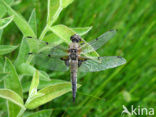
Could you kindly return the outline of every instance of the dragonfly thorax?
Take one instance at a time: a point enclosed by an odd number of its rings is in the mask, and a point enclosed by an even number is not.
[[[78,60],[78,52],[79,44],[77,43],[72,42],[70,45],[69,52],[69,58],[72,60]]]
[[[78,34],[74,34],[76,35],[71,36],[70,40],[73,42],[78,43],[81,41],[81,38]]]
[[[77,60],[78,55],[77,54],[77,49],[70,49],[70,55],[69,56],[71,60]]]

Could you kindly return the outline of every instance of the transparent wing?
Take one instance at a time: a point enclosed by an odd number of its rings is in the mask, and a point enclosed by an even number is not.
[[[59,43],[50,43],[36,39],[32,38],[25,38],[27,43],[28,43],[30,51],[30,53],[37,53],[50,54],[54,56],[54,55],[57,56],[63,56],[67,55],[68,46],[67,45],[63,43],[59,45],[57,44]]]
[[[61,57],[68,56],[68,47],[66,45],[60,44],[62,45],[59,45],[55,47],[51,47],[47,46],[46,48],[46,46],[42,48],[39,52],[40,54],[49,55],[52,57]]]
[[[114,37],[115,33],[116,35],[116,30],[113,30],[109,31],[103,34],[99,37],[93,40],[87,44],[83,45],[83,43],[80,44],[82,45],[81,48],[82,52],[85,53],[89,53],[95,50],[96,50],[101,47],[109,40]],[[92,46],[92,50],[91,48]]]
[[[61,58],[57,56],[54,56],[41,53],[42,54],[36,54],[33,58],[32,63],[39,66],[41,68],[50,70],[55,71],[67,71],[69,68],[66,66],[65,61],[61,60]]]
[[[98,62],[94,60],[90,59],[89,59],[85,61],[81,63],[83,64],[79,67],[79,71],[82,72],[95,72],[105,70],[107,69],[116,67],[126,63],[126,60],[124,58],[117,56],[107,56],[105,57],[99,57],[98,60],[99,58],[101,62]]]
[[[32,63],[40,67],[41,68],[50,70],[55,71],[67,71],[68,69],[68,68],[65,63],[66,59],[69,59],[65,56],[68,56],[68,50],[67,45],[64,45],[62,44],[55,47],[51,46],[51,44],[45,44],[45,42],[41,41],[36,41],[39,43],[35,45],[39,48],[38,49],[36,52],[36,50],[34,51],[30,51],[30,56],[34,56],[33,57]],[[61,60],[62,59],[64,60]]]

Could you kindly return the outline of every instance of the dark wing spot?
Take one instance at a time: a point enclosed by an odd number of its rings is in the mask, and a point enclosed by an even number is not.
[[[50,53],[48,56],[49,57],[51,57]]]
[[[46,42],[46,46],[47,45],[50,43]]]
[[[112,29],[108,31],[113,31],[113,29]]]
[[[33,37],[29,36],[25,37],[28,38],[29,38],[29,39]]]
[[[100,58],[102,57],[98,57],[98,60],[102,59]]]
[[[31,52],[29,53],[28,54],[28,55],[32,55],[34,53]]]
[[[121,56],[117,56],[117,58],[123,58]]]

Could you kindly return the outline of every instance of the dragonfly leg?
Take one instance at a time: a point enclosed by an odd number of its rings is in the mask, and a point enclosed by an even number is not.
[[[71,65],[69,64],[69,60],[66,60],[65,63],[66,67],[67,66]]]
[[[65,57],[59,58],[63,61],[64,61],[66,66],[69,66],[70,65],[69,61],[69,57],[67,56]]]
[[[78,63],[78,67],[80,67],[83,61],[81,60],[79,60]]]
[[[88,60],[86,59],[81,59],[83,60],[78,60],[78,67],[80,67],[84,61]]]

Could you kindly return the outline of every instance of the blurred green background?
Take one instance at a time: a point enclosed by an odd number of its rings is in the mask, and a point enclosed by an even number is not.
[[[97,37],[103,33],[109,30],[114,29],[118,29],[117,35],[100,49],[97,52],[102,56],[121,56],[128,60],[126,64],[117,68],[111,69],[104,71],[100,72],[83,74],[79,74],[78,83],[83,85],[78,89],[76,102],[74,105],[72,102],[72,92],[68,93],[30,112],[33,112],[44,109],[53,109],[52,117],[120,117],[123,109],[122,106],[131,107],[131,105],[144,107],[151,108],[155,108],[156,112],[156,1],[154,0],[75,0],[70,6],[63,10],[58,20],[55,24],[64,24],[70,27],[80,27],[93,26],[93,28],[88,34],[84,36],[85,40],[89,41]],[[29,17],[33,9],[35,8],[37,14],[38,30],[38,37],[45,26],[47,11],[47,0],[24,0],[13,8],[18,12],[19,12],[28,20]],[[9,44],[16,45],[20,43],[23,36],[14,23],[11,23],[4,31],[2,41],[3,44]],[[70,73],[55,73],[51,73],[51,79],[60,79],[70,81]],[[18,49],[13,53],[8,55],[11,60],[15,59],[18,53]]]

